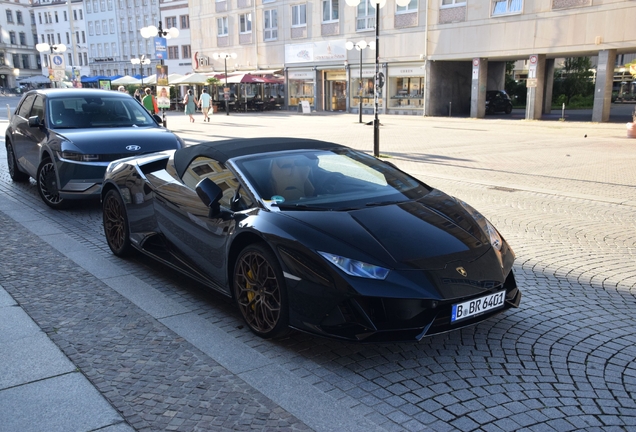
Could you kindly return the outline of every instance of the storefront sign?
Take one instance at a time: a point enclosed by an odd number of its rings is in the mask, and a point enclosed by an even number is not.
[[[326,80],[331,81],[342,80],[346,80],[346,74],[344,70],[340,70],[342,71],[327,71],[326,74]]]
[[[193,55],[194,63],[194,69],[197,70],[202,69],[206,69],[210,67],[210,61],[209,57],[199,53],[200,52],[195,52],[194,57]]]
[[[303,63],[329,61],[344,61],[347,57],[346,40],[321,41],[317,41],[312,43],[294,44],[287,44],[285,47],[285,63]]]
[[[315,72],[312,70],[300,70],[296,71],[292,70],[288,70],[288,79],[291,80],[313,80],[315,76]]]
[[[417,65],[401,66],[389,66],[388,71],[390,77],[407,77],[416,76],[420,77],[425,75],[423,68],[424,64],[415,64]]]

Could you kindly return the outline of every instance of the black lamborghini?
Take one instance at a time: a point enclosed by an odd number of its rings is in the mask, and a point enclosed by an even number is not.
[[[121,257],[137,250],[234,299],[250,330],[264,338],[281,336],[292,328],[324,336],[355,341],[415,341],[427,336],[475,324],[520,303],[521,296],[512,271],[514,252],[487,219],[469,205],[415,179],[389,163],[341,145],[308,139],[268,138],[219,141],[115,161],[107,167],[102,190],[104,232],[112,253]]]

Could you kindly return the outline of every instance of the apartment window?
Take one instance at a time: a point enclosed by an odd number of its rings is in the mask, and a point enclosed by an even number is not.
[[[73,10],[73,18],[76,22],[78,18],[77,15],[77,10]]]
[[[117,56],[117,44],[114,42],[111,43],[111,48],[112,54],[113,56]]]
[[[180,21],[181,29],[188,29],[190,28],[189,21],[189,15],[184,15],[180,16]]]
[[[70,45],[70,36],[68,32],[66,32],[66,44],[69,45]]]
[[[244,34],[245,33],[251,33],[252,26],[251,17],[251,13],[247,13],[249,14],[243,14],[239,15],[239,29],[240,33]]]
[[[264,10],[264,40],[277,40],[277,9],[272,9],[270,10]]]
[[[39,24],[42,24],[42,14],[40,13],[38,13]]]
[[[104,54],[106,57],[110,57],[110,45],[107,43],[105,43],[104,46]]]
[[[172,28],[177,26],[177,20],[176,16],[172,16],[174,17],[166,17],[165,20],[166,24],[165,28],[168,29]]]
[[[108,0],[108,5],[107,3],[108,9],[108,10],[112,10],[113,8],[113,2],[112,0]]]
[[[65,22],[69,20],[68,19],[67,11],[63,11],[63,17]]]
[[[101,12],[105,12],[106,10],[106,5],[104,0],[101,0],[100,3]]]
[[[20,45],[27,45],[26,36],[27,35],[23,32],[20,32],[19,35]]]
[[[92,2],[88,1],[84,4],[86,5],[87,13],[92,13],[92,8],[91,3]]]
[[[16,44],[16,33],[14,31],[10,31],[9,33],[10,39],[10,44]]]
[[[110,29],[110,33],[113,34],[115,33],[115,24],[114,19],[110,19],[109,22]]]
[[[323,22],[336,21],[339,19],[338,8],[339,10],[339,0],[322,0],[323,10]]]
[[[179,50],[177,46],[169,46],[167,47],[168,53],[168,59],[179,59]]]
[[[398,5],[396,9],[396,13],[406,13],[413,12],[417,11],[418,7],[418,0],[410,0],[409,4],[405,6],[400,6]],[[444,4],[444,1],[449,1],[447,0],[442,0],[442,4]],[[465,3],[465,0],[462,0],[462,3]]]
[[[97,57],[97,53],[95,44],[91,44],[90,46],[91,56],[93,58]]]
[[[78,56],[79,64],[79,66],[83,66],[83,60],[81,52]]]
[[[68,61],[67,59],[67,64],[72,66],[73,64],[73,60],[72,55],[73,54],[69,53],[67,55]]]
[[[59,23],[59,20],[58,13],[56,10],[54,13],[55,21],[55,23]]]
[[[9,23],[13,23],[13,14],[11,10],[6,10],[6,15],[8,24]]]
[[[0,52],[0,65],[5,65],[5,56],[4,52]]]
[[[86,39],[85,30],[84,32],[82,29],[81,34],[82,43],[86,43]]]
[[[375,28],[375,16],[376,10],[371,4],[370,0],[363,0],[357,7],[357,11],[356,30],[369,30]]]
[[[76,38],[76,43],[80,43],[80,35],[79,31],[77,31],[75,32]]]
[[[298,5],[292,5],[292,27],[302,27],[306,26],[306,4],[302,4]]]
[[[95,21],[95,34],[97,35],[101,35],[101,25],[100,21]]]
[[[21,11],[16,11],[16,16],[17,24],[24,24],[23,20],[22,13]]]
[[[19,62],[19,55],[17,54],[12,54],[13,64],[15,68],[19,68],[20,67]]]
[[[88,23],[88,28],[89,36],[93,36],[94,34],[94,28],[93,23],[94,22],[90,21]]]
[[[22,67],[25,69],[30,69],[29,55],[27,54],[22,54]]]
[[[495,0],[493,3],[493,9],[492,16],[500,15],[516,13],[521,12],[523,4],[523,0],[505,0],[499,1]]]
[[[34,45],[37,44],[38,44],[38,35],[35,33],[33,33],[33,37]],[[1,61],[0,64],[1,65],[2,65]]]
[[[35,16],[36,15],[32,12],[30,13],[31,25],[36,25]]]
[[[182,48],[182,57],[183,59],[187,59],[191,58],[191,49],[190,45],[183,45]]]
[[[100,43],[101,44],[97,44],[97,49],[98,57],[101,58],[103,57],[103,45]]]
[[[63,43],[61,41],[61,38],[60,33],[57,33],[57,43],[59,44]]]
[[[88,65],[88,55],[87,53],[83,53],[84,60],[84,64],[87,65]]]
[[[224,17],[217,18],[217,36],[227,36],[228,34],[228,16]]]
[[[82,20],[83,20],[83,13],[82,9],[79,9],[79,19]]]

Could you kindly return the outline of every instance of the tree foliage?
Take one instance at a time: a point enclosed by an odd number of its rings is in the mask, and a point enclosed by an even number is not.
[[[591,61],[589,57],[571,57],[565,59],[563,68],[555,70],[553,97],[553,102],[560,98],[565,100],[566,105],[569,105],[573,98],[578,97],[577,99],[592,96],[594,91],[594,84],[592,80],[593,73]]]

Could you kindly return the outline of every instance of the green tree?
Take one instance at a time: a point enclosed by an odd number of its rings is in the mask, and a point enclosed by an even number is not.
[[[571,57],[566,58],[562,69],[555,70],[555,75],[553,97],[553,101],[556,101],[561,95],[565,96],[566,105],[569,105],[572,99],[576,96],[580,98],[585,98],[593,95],[594,87],[592,80],[593,73],[591,61],[589,57]]]

